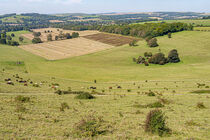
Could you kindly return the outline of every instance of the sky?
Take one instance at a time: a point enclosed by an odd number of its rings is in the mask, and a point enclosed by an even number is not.
[[[178,12],[203,12],[210,13],[210,0],[0,0],[0,15],[4,14],[13,13],[42,13],[46,14],[69,13],[99,13],[120,12],[155,12],[164,11],[171,12],[169,11]]]

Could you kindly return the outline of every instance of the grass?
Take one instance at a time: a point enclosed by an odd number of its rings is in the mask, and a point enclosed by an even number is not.
[[[24,38],[23,42],[21,42],[19,41],[19,37],[23,34],[31,33],[28,31],[17,31],[15,32],[9,32],[6,34],[11,36],[12,33],[16,34],[14,35],[16,36],[11,39],[14,41],[18,41],[20,45],[23,45],[32,44],[32,41],[24,37],[22,38]]]
[[[130,47],[126,45],[100,52],[77,57],[54,61],[50,61],[27,52],[17,47],[13,47],[0,44],[0,122],[2,129],[0,129],[0,137],[7,139],[28,139],[32,138],[37,139],[74,139],[72,134],[74,130],[74,126],[86,116],[93,114],[96,116],[103,116],[104,123],[103,126],[109,126],[105,129],[108,133],[102,135],[97,133],[96,139],[160,139],[159,135],[150,135],[144,132],[144,124],[146,116],[152,109],[150,107],[136,108],[134,104],[149,105],[157,107],[156,103],[158,99],[164,105],[161,109],[167,117],[167,126],[172,129],[172,135],[162,139],[187,139],[191,138],[198,139],[210,139],[210,124],[209,111],[210,105],[208,93],[199,94],[189,93],[191,91],[206,90],[205,87],[198,87],[197,83],[201,83],[209,87],[210,67],[209,41],[210,32],[188,31],[172,34],[171,40],[166,36],[158,37],[159,48],[148,48],[145,41],[140,41],[137,47]],[[147,67],[133,63],[132,58],[142,55],[146,52],[156,53],[160,48],[163,53],[166,53],[173,49],[177,49],[180,55],[182,62],[177,64],[168,64],[163,66],[155,65],[151,65]],[[60,95],[53,93],[58,90],[65,91],[80,91],[92,93],[94,88],[94,93],[103,93],[103,95],[95,95],[95,100],[78,100],[74,98],[78,95],[70,94]],[[186,123],[191,119],[200,126],[186,127]],[[206,109],[200,109],[196,107],[196,103],[203,103]],[[5,79],[10,78],[14,85],[8,85]],[[148,91],[154,92],[156,96],[147,96]],[[21,78],[27,81],[27,86],[20,82]],[[19,102],[14,102],[16,97]],[[15,32],[16,36],[21,33]],[[38,85],[37,87],[32,85]]]
[[[25,96],[30,97],[30,102],[20,105],[16,109],[16,102],[13,102],[17,94],[0,94],[0,105],[1,109],[0,118],[0,122],[2,129],[0,129],[0,137],[4,137],[4,139],[8,139],[12,138],[17,139],[29,138],[40,139],[74,139],[72,133],[74,129],[74,125],[86,116],[93,114],[96,116],[103,116],[103,120],[105,121],[104,125],[109,126],[108,128],[109,133],[104,134],[97,137],[99,139],[160,139],[158,135],[150,135],[144,132],[143,126],[148,112],[152,109],[148,108],[140,108],[141,113],[136,113],[139,109],[132,106],[135,102],[140,102],[143,104],[151,103],[157,100],[145,95],[139,95],[135,94],[126,96],[122,98],[118,95],[101,96],[94,100],[78,100],[73,98],[77,95],[70,95],[60,96],[53,94],[46,93],[44,94],[39,94],[19,94]],[[172,136],[164,138],[167,139],[177,139],[177,138],[185,140],[189,138],[202,139],[210,139],[210,132],[209,134],[210,124],[209,111],[210,105],[209,99],[207,99],[205,95],[193,95],[189,96],[189,94],[164,94],[164,97],[175,102],[161,109],[167,117],[167,126],[172,129]],[[186,121],[193,120],[201,125],[198,127],[186,128]],[[200,102],[202,101],[208,109],[198,109],[195,107],[195,103]],[[70,108],[64,111],[60,111],[61,104],[64,103],[70,105]],[[25,120],[20,120],[18,119],[20,115]],[[119,112],[123,113],[123,117],[119,116]]]

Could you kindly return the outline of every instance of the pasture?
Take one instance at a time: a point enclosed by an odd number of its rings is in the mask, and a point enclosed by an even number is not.
[[[0,137],[7,139],[79,139],[74,132],[75,126],[81,119],[93,114],[97,117],[103,116],[103,125],[106,132],[92,139],[181,139],[202,139],[206,140],[210,139],[210,97],[209,93],[210,79],[210,60],[209,48],[210,40],[210,32],[190,31],[183,31],[185,32],[173,33],[171,40],[166,36],[158,37],[159,48],[149,48],[144,40],[138,41],[138,46],[132,47],[125,45],[117,47],[111,47],[105,50],[79,56],[51,61],[17,47],[13,47],[0,44],[0,119]],[[161,137],[144,132],[144,125],[146,118],[148,112],[155,108],[146,107],[146,105],[158,101],[163,102],[165,105],[161,108],[167,117],[167,125],[172,131],[171,135],[166,137]],[[144,52],[149,52],[156,53],[160,51],[166,54],[173,49],[177,49],[181,59],[181,63],[176,64],[156,65],[151,65],[148,67],[134,63],[132,59],[144,54]],[[97,48],[103,47],[104,43],[87,39],[81,37],[77,39],[47,42],[37,45],[50,44],[45,51],[52,52],[59,51],[63,53],[67,52],[66,44],[73,44],[74,41],[78,43],[72,50],[76,51],[76,46],[83,47],[82,43],[91,42],[98,46]],[[92,100],[81,100],[75,99],[75,95],[58,95],[54,93],[56,91],[54,85],[57,85],[56,89],[78,91],[86,91],[92,93],[96,98]],[[15,101],[18,95],[29,97],[30,101],[22,103]],[[36,48],[40,53],[45,46],[37,46],[29,45],[32,49]],[[68,109],[61,110],[62,103],[69,105]],[[10,85],[5,79],[10,79],[15,85]],[[154,92],[156,96],[148,96],[148,92]],[[204,106],[204,108],[197,107],[201,102]],[[84,47],[82,50],[78,49],[78,53],[84,51]],[[28,81],[26,85],[20,81]],[[65,45],[61,44],[66,41]],[[52,57],[52,55],[47,56]]]

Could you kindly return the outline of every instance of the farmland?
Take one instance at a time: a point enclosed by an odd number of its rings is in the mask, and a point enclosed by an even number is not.
[[[79,38],[67,40],[47,42],[36,45],[29,44],[18,47],[0,45],[0,112],[1,110],[0,119],[0,137],[7,139],[79,139],[74,132],[75,124],[90,115],[98,116],[103,118],[106,132],[92,139],[175,139],[201,139],[208,140],[210,137],[210,118],[209,114],[210,104],[209,86],[210,68],[209,40],[210,32],[190,31],[173,33],[171,40],[166,36],[157,37],[158,41],[159,47],[155,48],[149,48],[144,40],[139,40],[138,46],[132,47],[126,44],[122,46],[115,47],[99,40],[87,39],[84,36]],[[167,125],[172,130],[172,134],[166,137],[145,133],[144,128],[147,113],[154,108],[144,106],[157,101],[164,101],[164,99],[168,102],[161,109],[167,117]],[[151,64],[147,67],[137,64],[132,61],[133,57],[141,56],[146,52],[158,53],[160,49],[165,55],[172,49],[177,49],[181,58],[181,62],[176,64],[156,65]],[[81,100],[75,99],[75,95],[59,95],[55,94],[54,84],[58,85],[61,90],[87,91],[93,94],[96,98],[92,100]],[[85,53],[85,46],[91,46],[91,44],[95,45],[97,49],[106,48],[101,51],[93,51],[94,53]],[[21,104],[15,100],[18,95],[29,97],[30,101]],[[16,74],[24,80],[33,81],[26,86],[18,81]],[[32,51],[38,50],[37,52],[43,53],[41,57],[37,54],[20,49],[25,46]],[[63,103],[69,104],[69,108],[62,111],[60,108]],[[10,78],[14,85],[8,85],[5,79]],[[196,106],[201,102],[204,104],[205,108],[201,109]],[[58,60],[52,61],[46,60],[58,56],[61,58]],[[157,96],[149,96],[145,93],[153,91]],[[62,59],[62,54],[71,55],[73,57]],[[50,56],[43,52],[53,53]],[[77,52],[84,53],[77,56]],[[33,86],[36,82],[39,86]],[[89,87],[97,87],[94,90]],[[28,31],[21,34],[28,34]],[[88,52],[92,48],[87,48]],[[20,34],[19,32],[13,33]]]
[[[54,28],[44,28],[42,29],[35,29],[32,31],[36,32],[40,32],[41,34],[40,38],[41,38],[42,41],[46,42],[47,40],[47,36],[48,34],[52,34],[52,37],[54,41],[56,35],[59,35],[60,31],[64,32],[62,33],[69,33],[71,34],[76,31],[65,30]],[[97,31],[77,31],[81,37],[89,35],[96,34],[99,32]],[[34,38],[33,33],[27,33],[29,34],[25,34],[21,35],[28,39],[32,40]],[[50,33],[46,32],[44,31],[50,31]]]
[[[28,45],[20,46],[20,48],[21,48],[32,53],[40,56],[45,58],[49,60],[55,60],[62,59],[70,57],[78,56],[92,53],[108,49],[112,48],[113,46],[101,43],[95,42],[97,41],[93,41],[83,38],[79,38],[75,39],[65,40],[59,41],[49,42],[38,44]]]
[[[85,38],[101,42],[107,44],[109,44],[115,46],[121,46],[127,44],[128,44],[134,40],[135,40],[139,41],[140,39],[139,38],[129,37],[122,36],[110,34],[101,33],[97,33],[99,34],[96,34],[84,36]]]

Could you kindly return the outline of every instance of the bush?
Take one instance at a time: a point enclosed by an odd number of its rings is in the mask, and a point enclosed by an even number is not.
[[[72,33],[72,38],[76,38],[79,37],[79,33],[75,32]]]
[[[137,44],[137,40],[134,40],[130,42],[129,45],[130,46],[139,46]]]
[[[35,38],[41,36],[41,33],[39,32],[33,32],[33,34]]]
[[[82,94],[86,92],[82,91],[72,91],[69,87],[69,89],[65,91],[66,90],[58,90],[54,92],[59,95],[68,94]]]
[[[170,33],[168,33],[168,38],[172,38],[172,34]]]
[[[206,108],[204,104],[202,103],[204,102],[198,102],[197,104],[197,108],[204,109]]]
[[[146,93],[148,96],[156,96],[155,93],[150,90],[150,91]]]
[[[30,97],[25,97],[21,95],[20,95],[16,97],[15,96],[15,101],[25,103],[25,102],[29,102],[30,101]]]
[[[137,60],[137,64],[144,64],[146,60],[145,59],[144,57],[140,56],[139,57]]]
[[[154,134],[159,134],[157,135],[162,136],[170,134],[170,130],[171,131],[166,125],[166,118],[162,112],[161,110],[155,109],[157,110],[153,110],[149,112],[146,118],[145,125],[145,132],[148,132]]]
[[[147,42],[149,47],[155,47],[159,46],[157,42],[157,39],[155,38],[150,39],[148,42]]]
[[[78,99],[94,99],[95,97],[89,93],[88,92],[85,92],[81,93],[74,98]]]
[[[146,106],[150,108],[161,108],[165,106],[159,101],[158,101],[147,105]]]
[[[147,58],[152,57],[152,53],[150,52],[145,52],[144,54],[145,58],[146,56]]]
[[[103,134],[107,131],[104,126],[104,120],[100,117],[96,117],[92,115],[90,115],[84,118],[74,125],[74,127],[73,134],[80,138],[84,137],[88,138],[86,137],[93,137]]]
[[[32,43],[36,44],[41,43],[42,43],[41,39],[38,37],[34,37],[32,41]]]
[[[162,53],[158,53],[154,55],[148,60],[150,62],[148,63],[157,64],[166,64],[167,62],[167,58],[164,57],[166,56]]]
[[[70,108],[68,104],[66,102],[62,102],[64,103],[61,103],[60,111],[64,111],[65,109],[69,109]]]
[[[170,51],[168,55],[168,61],[171,63],[176,63],[180,62],[180,59],[178,53],[176,49],[174,49]]]

